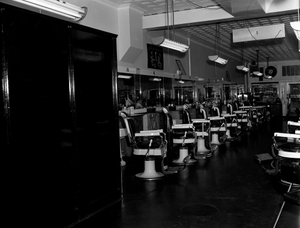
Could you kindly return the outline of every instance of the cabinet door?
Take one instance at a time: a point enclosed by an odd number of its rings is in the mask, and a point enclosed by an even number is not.
[[[72,122],[69,101],[68,60],[68,35],[67,26],[33,15],[8,9],[4,11],[5,17],[4,31],[5,35],[5,49],[8,65],[8,75],[10,111],[10,127],[9,150],[11,159],[10,166],[10,199],[12,207],[11,212],[12,223],[19,221],[32,227],[41,226],[46,221],[54,227],[65,219],[69,213],[76,210],[77,206],[76,202],[77,184],[75,177],[74,146],[72,142]]]
[[[115,83],[116,77],[113,73],[112,69],[116,67],[114,59],[115,53],[115,41],[109,36],[72,27],[72,40],[74,67],[75,95],[76,113],[77,153],[79,192],[79,209],[84,213],[88,214],[92,208],[97,208],[120,199],[120,179],[121,175],[120,164],[120,159],[118,115],[116,103],[116,92]]]

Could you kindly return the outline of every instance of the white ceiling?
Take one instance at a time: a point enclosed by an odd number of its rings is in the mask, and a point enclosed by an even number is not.
[[[216,46],[216,42],[219,44],[219,52],[223,51],[235,56],[243,61],[248,61],[257,60],[257,50],[259,50],[259,55],[260,61],[265,61],[269,56],[269,61],[300,60],[299,43],[294,34],[289,22],[298,20],[298,10],[299,0],[173,0],[169,0],[167,5],[165,0],[108,0],[119,5],[128,4],[132,4],[144,11],[144,29],[155,30],[167,29],[170,25],[177,29],[181,29],[190,34],[196,37],[201,41],[204,41]],[[239,29],[279,24],[284,22],[285,30],[285,37],[273,39],[234,43],[232,41],[232,29]],[[166,23],[164,13],[168,12],[172,15],[169,20],[169,24]],[[216,36],[216,24],[218,24],[218,30],[220,35]],[[220,37],[217,42],[216,37]]]

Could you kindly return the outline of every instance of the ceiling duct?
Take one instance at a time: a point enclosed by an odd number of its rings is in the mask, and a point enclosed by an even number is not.
[[[280,38],[284,38],[285,36],[285,25],[284,23],[282,24],[271,25],[265,26],[253,27],[238,29],[233,29],[232,32],[233,39],[233,43],[244,42],[262,40],[273,39]]]

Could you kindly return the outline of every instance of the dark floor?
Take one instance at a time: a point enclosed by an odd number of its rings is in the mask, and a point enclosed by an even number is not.
[[[281,217],[277,220],[284,200],[283,194],[289,188],[279,182],[280,177],[267,174],[264,168],[272,168],[272,162],[265,162],[261,165],[255,158],[255,154],[271,153],[272,137],[274,132],[286,132],[286,120],[273,119],[264,123],[258,127],[248,132],[233,142],[227,142],[223,145],[208,159],[198,161],[193,165],[188,166],[179,173],[166,176],[160,180],[150,181],[143,181],[136,178],[135,174],[139,171],[129,159],[123,168],[123,178],[124,194],[123,201],[89,218],[76,227],[110,228],[114,227],[131,228],[192,228],[197,227],[206,228],[246,228],[250,227],[265,228],[275,227],[277,223],[276,228],[299,227],[299,221],[294,222],[293,218],[297,218],[299,213],[298,206],[286,204]]]

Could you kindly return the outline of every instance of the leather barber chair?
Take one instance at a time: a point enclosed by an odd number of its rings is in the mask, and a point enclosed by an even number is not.
[[[231,141],[232,141],[236,140],[239,135],[241,131],[238,128],[238,123],[236,114],[222,114],[222,117],[224,117],[226,121],[227,126],[226,133],[226,140]]]
[[[162,160],[165,156],[167,151],[167,144],[166,137],[165,133],[161,130],[151,130],[147,131],[142,131],[139,133],[135,133],[135,141],[133,155],[144,156],[144,171],[140,173],[136,174],[136,177],[143,179],[152,180],[160,178],[164,176],[164,174],[156,171],[155,164],[156,157],[160,157]]]
[[[180,167],[176,166],[177,167],[172,166],[173,156],[174,158],[173,151],[173,139],[172,132],[173,120],[172,116],[169,112],[167,108],[163,107],[162,109],[163,123],[163,131],[166,135],[167,145],[167,152],[165,156],[161,161],[161,167],[163,174],[171,174],[176,173],[183,170],[181,166]]]
[[[250,123],[249,117],[247,111],[241,110],[237,110],[239,111],[233,111],[237,118],[238,124],[239,122],[238,128],[242,131],[240,132],[244,132],[248,131],[249,127],[249,121]]]
[[[282,184],[287,185],[293,184],[295,186],[300,186],[300,134],[296,134],[284,133],[275,132],[273,138],[273,145],[275,150],[280,158],[280,176]],[[295,132],[298,133],[298,131]]]
[[[212,117],[209,117],[210,122],[210,126],[211,144],[214,145],[220,145],[224,143],[227,137],[226,135],[227,127],[226,121],[224,117],[221,117],[216,116]]]
[[[247,123],[248,129],[252,128],[252,106],[240,106],[240,108],[239,106],[240,110],[245,111],[247,112],[248,118],[248,125]]]
[[[253,106],[252,109],[253,107],[256,111],[257,115],[257,122],[260,123],[264,122],[267,119],[266,108],[265,106]]]
[[[196,160],[191,158],[194,153],[195,148],[196,136],[193,124],[177,124],[172,126],[173,145],[175,150],[175,146],[179,150],[179,154],[178,159],[173,160],[173,163],[177,165],[190,165],[196,162]]]
[[[211,145],[210,125],[210,120],[204,119],[193,119],[193,125],[195,129],[197,140],[197,147],[196,152],[194,156],[197,159],[204,159],[207,157],[211,157],[212,153],[213,152],[217,149],[217,145]]]

